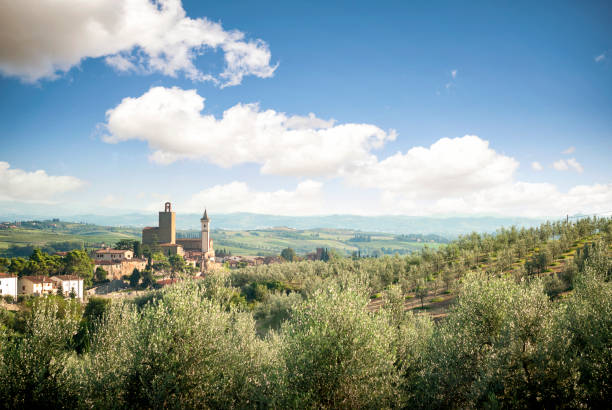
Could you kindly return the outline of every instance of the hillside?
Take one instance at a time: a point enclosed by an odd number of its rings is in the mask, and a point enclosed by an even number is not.
[[[473,232],[494,232],[501,227],[535,227],[544,221],[540,218],[477,216],[435,217],[421,216],[387,215],[382,216],[336,215],[304,216],[288,216],[247,213],[226,213],[209,211],[213,229],[238,230],[238,231],[267,229],[282,226],[301,230],[324,229],[346,229],[367,232],[381,232],[397,234],[437,234],[449,238]],[[30,213],[0,212],[0,220],[11,221],[16,220],[60,218],[69,221],[107,226],[125,226],[140,227],[157,225],[157,213],[128,213],[107,215],[89,214],[72,214],[68,213],[52,214],[46,208],[44,212]],[[177,229],[186,230],[198,229],[201,214],[181,213],[179,208],[176,218]]]
[[[444,237],[432,234],[426,235],[416,234],[404,235],[386,234],[378,232],[368,233],[347,229],[329,229],[297,230],[289,228],[272,228],[256,230],[213,230],[212,237],[215,242],[215,248],[230,251],[235,255],[278,255],[283,248],[292,247],[299,254],[305,254],[320,248],[334,249],[343,254],[359,253],[365,256],[378,256],[386,254],[406,254],[422,249],[425,245],[434,248],[448,241]],[[28,256],[34,247],[47,248],[50,252],[83,247],[87,248],[111,245],[122,239],[141,239],[141,228],[133,227],[118,227],[58,221],[29,221],[21,222],[16,225],[11,223],[2,225],[4,229],[0,229],[0,255],[13,256]],[[177,231],[178,236],[192,236],[200,233],[196,231]]]
[[[561,221],[531,229],[499,230],[496,235],[476,234],[465,236],[438,249],[427,249],[408,256],[386,256],[379,258],[332,258],[328,261],[306,261],[221,270],[195,279],[187,275],[158,290],[143,283],[116,298],[91,298],[86,306],[58,296],[25,300],[21,310],[0,309],[0,397],[17,406],[32,397],[26,383],[11,383],[27,368],[33,385],[41,386],[34,402],[74,408],[105,408],[111,399],[115,408],[162,408],[173,400],[185,407],[293,408],[299,402],[314,408],[341,408],[351,400],[351,408],[452,408],[455,402],[466,408],[605,408],[610,399],[609,388],[612,303],[612,219],[586,219],[569,224]],[[276,231],[298,234],[285,228]]]
[[[7,256],[29,256],[33,247],[50,248],[61,251],[84,247],[88,248],[111,244],[123,239],[139,239],[142,231],[138,228],[102,226],[53,220],[51,221],[26,221],[14,223],[4,224],[0,230],[0,254],[7,254]],[[8,255],[12,247],[14,252]]]

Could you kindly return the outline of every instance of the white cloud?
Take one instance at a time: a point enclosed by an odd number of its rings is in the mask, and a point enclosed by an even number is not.
[[[458,71],[458,70],[455,69],[451,71],[451,75],[453,79],[455,79],[457,75]]]
[[[434,201],[421,201],[399,194],[387,193],[382,196],[382,203],[388,213],[415,215],[450,214],[488,214],[533,217],[557,217],[568,214],[588,214],[603,213],[609,211],[612,195],[612,184],[600,184],[575,186],[566,192],[560,192],[555,185],[548,183],[514,182],[460,196],[450,196]]]
[[[598,63],[605,60],[606,58],[606,52],[603,52],[603,53],[599,55],[594,58],[594,61]]]
[[[570,168],[574,169],[577,173],[582,173],[584,169],[583,168],[581,164],[574,158],[572,158],[565,160],[566,159],[561,159],[553,163],[553,168],[556,170],[561,171],[565,171],[570,169]]]
[[[0,161],[0,200],[29,201],[48,201],[53,195],[75,190],[84,185],[83,181],[71,176],[50,176],[43,170],[38,170],[30,173],[20,169],[11,169],[9,163]]]
[[[542,171],[543,169],[543,167],[539,162],[535,161],[531,164],[533,170],[538,171]]]
[[[214,164],[225,167],[246,163],[261,163],[261,173],[269,174],[307,176],[326,175],[337,175],[350,172],[366,163],[377,161],[371,151],[396,138],[394,130],[386,132],[376,126],[368,124],[345,124],[335,125],[333,120],[322,120],[309,113],[308,117],[292,116],[272,110],[263,110],[256,104],[238,104],[226,110],[218,120],[212,115],[203,115],[204,99],[194,90],[185,90],[178,88],[154,87],[138,98],[126,98],[117,106],[106,113],[107,121],[105,125],[109,134],[103,137],[106,142],[113,143],[134,139],[146,141],[153,152],[149,158],[156,163],[168,164],[181,159],[204,159]]]
[[[310,180],[298,184],[295,190],[291,191],[283,190],[268,192],[254,191],[250,189],[246,183],[237,181],[223,185],[217,185],[201,191],[194,195],[185,205],[185,212],[200,212],[205,208],[218,213],[247,212],[266,214],[289,215],[307,215],[321,213],[325,213],[325,207],[323,202],[322,183]]]
[[[500,154],[489,147],[489,143],[476,136],[467,135],[460,138],[442,138],[429,147],[415,147],[403,154],[399,152],[383,160],[366,164],[347,176],[354,185],[371,188],[379,188],[386,191],[402,194],[411,198],[422,198],[435,199],[453,195],[462,195],[510,181],[514,172],[518,166],[518,162],[512,158]]]
[[[563,159],[560,159],[560,160],[554,162],[553,164],[553,168],[558,171],[564,171],[569,169],[567,162]]]
[[[245,75],[253,75],[263,78],[272,76],[276,67],[270,64],[271,55],[268,45],[261,40],[247,40],[242,32],[236,30],[226,31],[219,23],[203,18],[194,19],[187,17],[180,0],[83,0],[0,0],[0,72],[8,76],[16,76],[28,82],[34,82],[43,78],[51,79],[79,64],[83,59],[105,57],[105,62],[120,71],[159,72],[169,76],[175,76],[181,73],[193,80],[222,82],[222,86],[239,84]],[[197,56],[210,50],[222,50],[225,63],[224,70],[217,76],[200,71],[194,63]]]
[[[575,148],[574,146],[570,146],[570,147],[563,151],[562,154],[571,154],[575,152]]]

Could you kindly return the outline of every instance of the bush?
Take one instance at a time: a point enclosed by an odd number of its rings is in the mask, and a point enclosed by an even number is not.
[[[351,288],[340,291],[334,288],[317,291],[311,299],[296,307],[291,319],[281,327],[280,340],[281,357],[285,365],[283,369],[283,388],[279,393],[282,401],[280,407],[333,408],[383,408],[395,406],[398,398],[393,386],[399,382],[399,372],[393,367],[394,357],[391,345],[393,338],[392,329],[388,323],[363,309],[368,299],[362,292]]]

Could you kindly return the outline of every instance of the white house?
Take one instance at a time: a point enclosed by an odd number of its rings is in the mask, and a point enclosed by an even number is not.
[[[9,295],[17,298],[17,280],[18,280],[17,276],[13,276],[9,274],[5,273],[0,273],[0,296],[4,296]]]
[[[56,291],[55,284],[49,277],[40,275],[36,276],[24,276],[18,279],[18,294],[35,295],[45,295],[52,294]]]
[[[56,283],[56,288],[61,287],[65,296],[68,297],[73,290],[77,298],[81,300],[83,299],[83,288],[84,280],[78,276],[72,275],[59,275],[57,276],[52,276],[49,278]]]

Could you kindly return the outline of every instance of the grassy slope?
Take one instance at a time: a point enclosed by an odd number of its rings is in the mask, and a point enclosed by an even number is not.
[[[11,245],[34,245],[39,246],[55,242],[72,241],[79,240],[84,242],[85,246],[95,246],[105,242],[107,244],[116,242],[122,239],[139,239],[141,234],[138,228],[109,227],[72,223],[66,223],[60,222],[57,227],[19,227],[15,229],[0,230],[0,248],[7,248]]]
[[[405,304],[406,310],[412,310],[416,312],[425,311],[435,319],[439,319],[446,316],[450,307],[455,301],[457,296],[456,292],[445,292],[441,288],[437,293],[431,292],[424,298],[423,309],[421,309],[421,301],[416,296],[414,292],[408,294]],[[575,256],[578,249],[582,249],[585,245],[593,243],[601,234],[595,234],[583,238],[575,242],[568,251],[552,261],[542,273],[533,275],[533,277],[544,277],[563,272],[565,265],[571,263]],[[370,302],[368,306],[369,310],[377,310],[383,305],[383,300],[381,296],[376,295]],[[525,265],[526,259],[519,259],[517,258],[512,268],[504,273],[511,276],[515,270]],[[484,271],[496,258],[491,257],[491,262],[480,265]],[[572,291],[569,288],[557,296],[562,298]],[[534,250],[527,254],[527,258],[533,257]],[[491,255],[482,253],[480,258],[484,258]],[[612,244],[609,250],[612,255]]]

